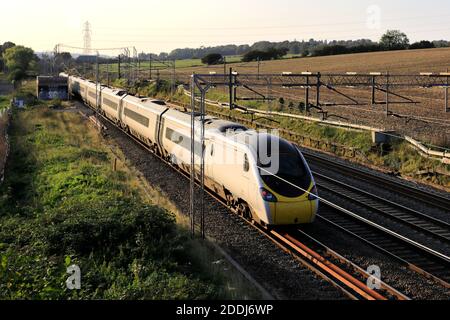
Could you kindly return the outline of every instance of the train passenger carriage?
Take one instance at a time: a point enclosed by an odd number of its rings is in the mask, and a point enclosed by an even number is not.
[[[86,101],[88,105],[96,109],[100,104],[101,98],[101,92],[102,86],[100,85],[97,86],[94,82],[90,81],[86,81],[88,82],[85,82],[86,88],[85,86],[86,90],[85,96],[86,96],[85,102]]]
[[[101,108],[103,112],[108,118],[112,120],[118,125],[120,120],[121,122],[122,100],[127,96],[126,91],[120,90],[116,90],[108,87],[102,88],[101,99]]]
[[[131,132],[156,150],[162,151],[157,147],[161,147],[159,142],[160,118],[162,114],[168,110],[167,106],[152,102],[150,99],[143,99],[132,96],[126,96],[122,102],[121,121]]]
[[[186,168],[188,163],[190,167],[191,159],[191,115],[187,113],[183,113],[177,110],[169,109],[164,114],[161,119],[160,142],[164,149],[164,156],[169,159],[174,163],[183,166]],[[196,164],[200,163],[201,151],[202,147],[199,141],[196,141],[194,148]],[[199,124],[197,124],[197,128],[199,128]]]

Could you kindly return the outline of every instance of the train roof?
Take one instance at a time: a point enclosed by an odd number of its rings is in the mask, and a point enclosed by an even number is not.
[[[205,120],[205,129],[208,130],[214,130],[222,134],[224,134],[228,133],[228,134],[241,132],[249,130],[248,129],[248,128],[240,124],[216,118],[208,118],[206,119]]]
[[[110,94],[118,97],[122,97],[123,95],[127,94],[127,91],[111,87],[105,86],[106,87],[102,87],[102,93]]]
[[[147,98],[142,98],[130,95],[129,95],[124,98],[124,102],[130,103],[138,107],[153,111],[154,112],[160,114],[168,109],[168,107],[164,105],[158,104],[153,102],[154,100]]]
[[[223,135],[228,134],[238,133],[249,130],[244,126],[233,122],[220,119],[216,117],[205,115],[204,120],[205,130],[209,133],[214,133]],[[191,116],[192,116],[190,112],[183,112],[175,109],[171,109],[165,113],[165,117],[177,122],[182,125],[190,128],[191,122]],[[201,125],[201,117],[200,113],[195,113],[196,126],[198,129]]]

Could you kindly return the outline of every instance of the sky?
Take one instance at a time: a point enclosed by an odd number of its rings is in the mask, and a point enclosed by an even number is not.
[[[263,40],[273,41],[318,39],[323,40],[341,40],[367,38],[377,41],[387,29],[399,29],[407,34],[411,41],[426,40],[450,39],[450,0],[374,0],[370,1],[362,0],[219,0],[121,0],[78,0],[74,1],[56,0],[2,0],[0,26],[0,42],[10,41],[30,47],[37,51],[50,51],[58,44],[77,47],[83,47],[83,26],[86,21],[90,22],[92,34],[92,47],[104,49],[135,46],[138,52],[168,52],[176,48],[208,46],[227,44],[250,44]],[[60,50],[76,52],[75,49]]]

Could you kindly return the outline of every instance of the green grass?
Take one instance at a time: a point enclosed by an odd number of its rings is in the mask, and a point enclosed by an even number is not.
[[[10,103],[10,98],[7,96],[1,96],[0,94],[0,110],[4,109],[8,107],[9,107]]]
[[[199,257],[192,257],[192,243],[184,232],[177,225],[173,214],[145,199],[132,174],[124,169],[112,170],[111,155],[98,133],[88,126],[78,114],[52,111],[43,106],[15,112],[11,129],[12,152],[4,183],[0,188],[0,299],[208,299],[233,297],[228,290],[224,290],[220,272],[213,274],[202,269]],[[70,291],[65,287],[67,265],[79,264],[82,274],[82,290]]]
[[[175,65],[176,69],[180,69],[194,67],[204,66],[200,59],[188,59],[184,60],[177,60]],[[100,65],[100,72],[106,72],[108,68],[111,73],[118,73],[118,65],[119,64],[115,63],[108,66],[105,64]],[[171,64],[164,64],[154,61],[156,62],[152,62],[152,68],[157,69],[162,69],[169,68],[170,71],[172,67]],[[140,63],[141,71],[144,72],[150,67],[150,61],[143,61]],[[122,72],[125,73],[127,72],[127,63],[122,63]],[[157,72],[154,69],[153,72]]]
[[[182,60],[176,60],[175,65],[175,69],[180,69],[207,66],[201,62],[201,59],[184,59]],[[106,72],[108,68],[111,73],[118,73],[118,63],[113,63],[108,66],[105,64],[100,65],[100,72],[102,73]],[[171,65],[161,63],[154,61],[152,63],[152,68],[157,69],[162,69],[171,68]],[[241,62],[242,56],[227,56],[226,59],[227,63],[229,64]],[[140,64],[141,72],[145,72],[149,69],[150,65],[150,61],[142,61]],[[125,74],[127,71],[127,64],[123,62],[122,67],[122,72]],[[157,71],[153,70],[154,74]]]

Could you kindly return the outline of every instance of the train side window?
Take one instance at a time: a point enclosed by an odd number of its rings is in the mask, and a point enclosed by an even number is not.
[[[244,172],[248,172],[250,168],[249,162],[247,154],[245,154],[244,157]]]

